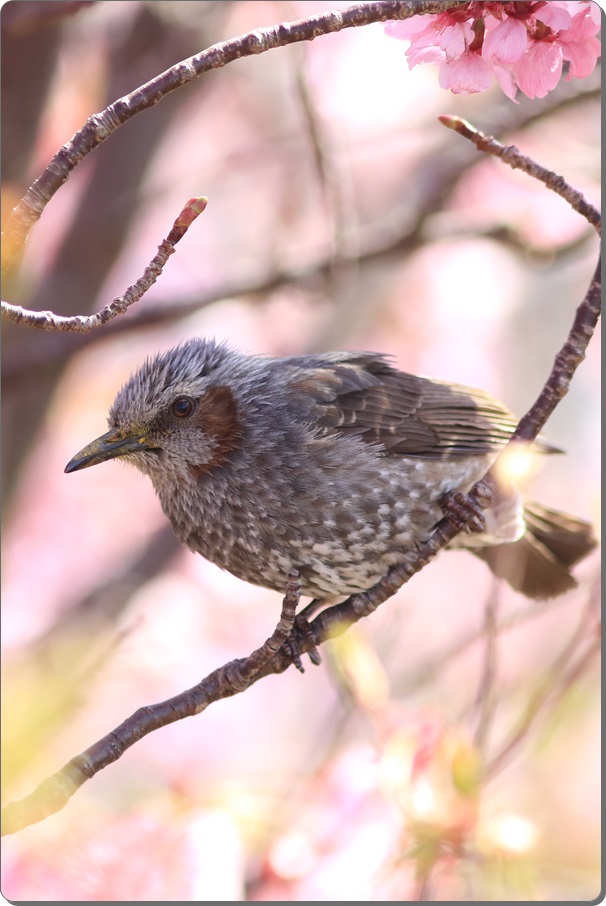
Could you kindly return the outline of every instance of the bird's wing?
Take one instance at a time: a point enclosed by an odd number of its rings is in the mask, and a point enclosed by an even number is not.
[[[298,360],[304,367],[296,367],[289,388],[301,401],[305,400],[310,422],[320,435],[356,435],[366,442],[378,445],[386,454],[431,459],[454,458],[497,451],[507,442],[517,423],[515,417],[503,406],[483,391],[411,375],[394,369],[383,357],[371,354],[334,354]]]

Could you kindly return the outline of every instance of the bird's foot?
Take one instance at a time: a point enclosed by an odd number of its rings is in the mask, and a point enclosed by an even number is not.
[[[447,494],[441,499],[440,504],[444,517],[460,531],[464,530],[470,533],[482,533],[486,531],[486,521],[483,511],[483,506],[487,503],[482,499],[477,503],[467,495],[460,492],[452,492]]]
[[[313,635],[310,625],[304,617],[297,615],[293,628],[289,636],[284,643],[285,648],[291,657],[294,665],[301,673],[305,672],[301,657],[301,651],[306,651],[312,663],[317,666],[321,664],[322,660],[317,646],[313,642]],[[309,640],[312,640],[312,644],[309,648]]]
[[[313,642],[313,636],[309,619],[327,604],[329,600],[315,598],[295,616],[295,621],[291,632],[284,645],[291,656],[295,666],[300,672],[305,673],[301,658],[301,649],[307,652],[311,662],[316,666],[320,665],[322,661],[318,648]],[[310,648],[309,644],[310,640],[312,644]]]

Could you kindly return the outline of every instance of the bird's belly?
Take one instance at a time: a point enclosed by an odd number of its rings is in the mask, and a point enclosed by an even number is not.
[[[294,567],[301,572],[303,594],[315,597],[340,596],[368,589],[377,583],[393,565],[404,562],[430,534],[442,515],[439,503],[444,494],[452,490],[467,490],[487,469],[486,457],[474,457],[459,463],[396,459],[378,461],[377,472],[358,485],[350,480],[322,485],[323,493],[285,494],[280,499],[259,501],[259,494],[248,494],[248,488],[231,489],[230,496],[217,503],[216,513],[208,502],[202,509],[205,518],[192,530],[180,534],[189,547],[220,567],[248,582],[280,591],[285,591],[288,574]]]

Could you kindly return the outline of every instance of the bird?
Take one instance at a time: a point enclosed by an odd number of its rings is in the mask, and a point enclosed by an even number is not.
[[[67,474],[119,457],[148,476],[180,543],[246,582],[284,592],[291,571],[298,571],[302,594],[322,602],[364,592],[380,581],[392,567],[410,561],[444,516],[444,500],[451,494],[465,494],[488,470],[511,437],[518,420],[486,391],[399,371],[387,355],[369,352],[334,352],[278,357],[245,354],[211,338],[195,337],[144,361],[118,392],[108,415],[109,430],[84,448],[64,467]],[[597,545],[592,526],[586,521],[525,499],[508,479],[500,484],[481,533],[461,533],[452,542],[484,560],[496,575],[530,598],[549,598],[576,587],[571,569]],[[556,449],[539,440],[535,448],[548,454]]]

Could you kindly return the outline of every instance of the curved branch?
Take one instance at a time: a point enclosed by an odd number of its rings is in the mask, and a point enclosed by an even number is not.
[[[168,259],[175,251],[175,246],[183,237],[192,223],[206,208],[208,201],[207,197],[197,197],[189,200],[180,213],[167,237],[162,241],[155,256],[145,270],[141,277],[122,294],[98,312],[89,316],[79,315],[68,317],[61,316],[49,311],[38,312],[27,310],[4,301],[1,302],[2,316],[9,321],[48,331],[71,331],[86,333],[109,322],[126,311],[133,304],[141,298],[160,276]]]
[[[584,217],[596,230],[600,235],[601,229],[601,218],[597,209],[587,202],[583,195],[567,183],[564,178],[522,154],[515,145],[506,146],[491,136],[484,134],[461,117],[450,115],[442,115],[437,118],[444,125],[471,141],[479,151],[496,156],[513,169],[519,169],[541,182],[548,188],[566,200],[572,208]]]
[[[421,14],[433,14],[465,4],[466,0],[376,0],[376,2],[358,3],[342,10],[332,10],[292,22],[258,29],[214,45],[200,53],[178,63],[89,118],[85,124],[55,155],[12,212],[3,239],[3,272],[22,248],[32,227],[40,217],[46,205],[83,159],[135,115],[154,106],[171,93],[209,70],[220,68],[240,58],[259,54],[275,48],[314,39],[322,35],[338,32],[344,29],[392,19],[404,19]]]
[[[120,758],[124,751],[152,731],[188,716],[200,713],[212,702],[238,693],[249,687],[262,669],[276,654],[292,631],[297,607],[300,599],[300,579],[298,571],[292,571],[289,576],[286,594],[283,601],[280,619],[273,633],[260,648],[254,651],[246,658],[230,662],[212,673],[195,687],[161,703],[140,708],[128,719],[80,755],[72,759],[57,773],[44,780],[34,792],[22,800],[9,804],[3,811],[2,833],[12,833],[39,821],[61,809],[82,784],[108,765]]]

